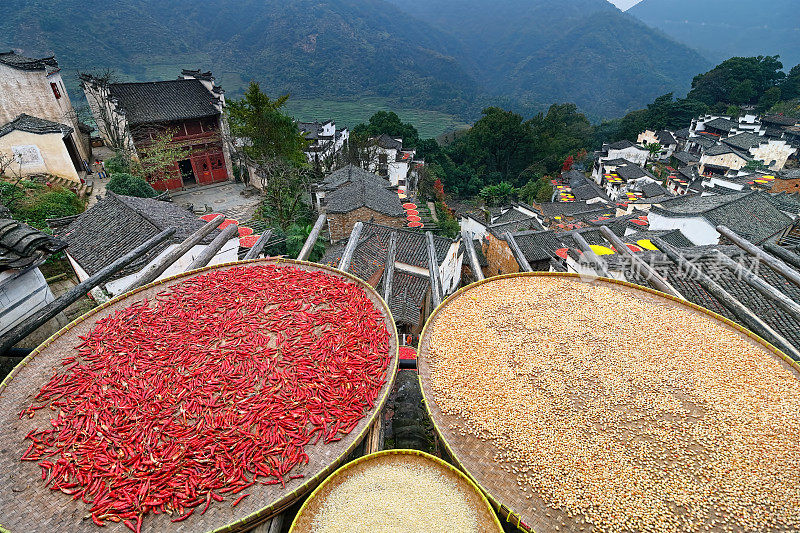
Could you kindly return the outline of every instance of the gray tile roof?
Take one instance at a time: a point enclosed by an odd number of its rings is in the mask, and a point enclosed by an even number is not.
[[[689,141],[700,145],[703,149],[707,149],[712,147],[718,144],[718,139],[712,136],[701,133],[696,136],[689,139]]]
[[[771,204],[780,210],[784,212],[790,213],[796,216],[800,214],[800,195],[796,194],[782,193],[774,194],[768,193],[766,197]]]
[[[711,156],[715,156],[727,154],[735,154],[747,161],[748,157],[738,150],[728,145],[724,144],[717,144],[712,146],[704,151],[704,155]]]
[[[405,217],[405,211],[399,198],[395,191],[390,190],[391,186],[387,180],[356,167],[348,166],[330,175],[323,182],[322,187],[329,191],[325,195],[326,211],[330,213],[348,213],[356,209],[364,207],[391,217]]]
[[[584,201],[577,201],[573,202],[546,202],[539,204],[543,215],[550,218],[561,215],[566,216],[574,216],[583,214],[590,215],[598,213],[604,213],[610,209],[615,210],[615,208],[602,202],[589,204]]]
[[[681,152],[677,152],[672,155],[676,160],[686,165],[699,162],[699,157],[695,155],[685,151]]]
[[[197,79],[179,79],[166,81],[133,83],[118,83],[110,84],[111,96],[117,99],[119,108],[124,110],[128,123],[133,126],[151,123],[164,123],[220,116],[220,111],[214,105],[218,97],[214,95]]]
[[[0,62],[15,69],[28,71],[43,70],[51,73],[59,69],[57,62],[53,56],[38,59],[26,57],[16,53],[13,51],[0,53]]]
[[[756,148],[761,144],[768,141],[768,139],[750,132],[744,132],[725,138],[722,142],[736,149],[747,152],[752,148]]]
[[[528,261],[535,262],[551,259],[557,259],[556,250],[566,247],[560,238],[561,233],[556,232],[552,230],[545,230],[546,231],[525,232],[514,234],[514,239],[517,243]]]
[[[705,127],[708,127],[722,131],[730,132],[730,131],[739,125],[735,122],[726,118],[716,118],[712,120],[705,123]]]
[[[139,271],[171,243],[179,243],[205,224],[192,213],[171,203],[158,200],[117,195],[108,191],[106,197],[82,214],[65,220],[52,221],[51,226],[59,237],[68,243],[67,251],[90,276],[105,267],[167,228],[176,228],[176,232],[170,241],[159,246],[118,273],[114,279]],[[201,242],[208,243],[218,234],[220,230],[215,230]]]
[[[724,225],[732,229],[748,240],[757,244],[761,244],[792,224],[792,219],[771,204],[764,195],[769,193],[750,191],[722,195],[682,197],[673,203],[669,202],[662,203],[661,207],[655,206],[651,208],[651,213],[658,213],[666,216],[689,217],[702,216],[715,226]]]
[[[492,224],[503,224],[509,222],[525,220],[531,217],[517,210],[512,207],[503,213],[493,220]]]
[[[658,179],[656,177],[646,170],[633,163],[628,163],[628,164],[620,166],[615,171],[622,180],[628,181],[644,177],[650,177],[654,179]]]
[[[500,239],[503,239],[503,234],[507,232],[515,233],[515,232],[531,230],[538,231],[543,230],[544,228],[535,217],[527,217],[517,220],[513,220],[502,223],[493,224],[488,226],[487,229],[491,234]]]
[[[401,270],[395,270],[392,286],[392,293],[388,303],[393,317],[396,323],[414,326],[419,326],[422,320],[422,311],[426,297],[430,288],[430,281],[428,277]]]
[[[602,188],[601,188],[592,180],[587,178],[585,174],[576,170],[572,170],[561,175],[562,181],[569,184],[572,194],[577,201],[584,201],[599,198],[605,201],[610,201],[610,199]]]
[[[666,130],[661,130],[655,134],[663,148],[678,143],[672,133]]]
[[[654,182],[649,182],[640,186],[639,188],[643,193],[645,197],[650,198],[660,196],[668,195],[668,191],[664,187],[658,183]]]
[[[676,229],[677,230],[669,230],[655,231],[651,230],[639,231],[625,235],[622,238],[625,243],[635,244],[641,240],[651,240],[657,236],[669,244],[681,248],[692,247],[693,243],[687,238],[683,234],[680,230]]]
[[[634,147],[644,150],[628,140],[622,140],[614,143],[609,144],[607,148],[614,150],[621,150],[632,147]]]
[[[402,142],[397,140],[386,134],[383,134],[375,139],[375,144],[381,148],[401,150],[402,148]]]
[[[58,133],[64,136],[71,134],[74,129],[66,125],[24,114],[21,114],[12,121],[4,125],[0,126],[0,137],[10,133],[16,130],[36,134],[45,134]]]
[[[684,139],[688,139],[690,135],[690,133],[689,128],[684,128],[675,132],[675,137],[677,138]]]
[[[67,243],[61,240],[18,221],[10,218],[0,218],[0,271],[11,269],[21,269],[39,263],[51,255],[60,251],[67,247]]]
[[[800,346],[800,324],[774,304],[772,300],[765,298],[739,278],[731,271],[719,264],[714,255],[718,250],[740,263],[794,301],[800,301],[800,289],[782,276],[763,266],[756,267],[752,259],[736,247],[730,246],[705,246],[691,248],[682,250],[682,254],[694,265],[700,267],[704,273],[713,279],[723,288],[796,346]],[[645,252],[642,257],[651,264],[680,292],[690,301],[726,317],[745,326],[722,304],[702,288],[699,283],[686,274],[685,269],[669,260],[659,252]],[[626,275],[630,281],[648,287],[647,282],[633,271],[627,271]]]
[[[781,115],[769,115],[762,117],[762,122],[777,124],[783,126],[792,126],[800,124],[800,119],[785,116]]]

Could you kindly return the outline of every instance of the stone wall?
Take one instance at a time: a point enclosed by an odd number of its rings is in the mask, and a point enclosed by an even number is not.
[[[794,179],[775,179],[772,183],[772,187],[770,192],[775,193],[779,193],[783,192],[790,193],[800,193],[800,178],[796,178]]]
[[[388,226],[399,228],[405,227],[406,223],[406,218],[392,217],[377,212],[366,207],[362,207],[347,213],[327,213],[330,242],[336,242],[348,238],[355,224],[360,221],[364,222],[369,221]]]
[[[490,266],[483,269],[486,277],[504,274],[516,273],[520,271],[519,266],[514,257],[508,244],[503,240],[499,239],[490,233],[488,233],[486,239],[483,243],[483,252]]]

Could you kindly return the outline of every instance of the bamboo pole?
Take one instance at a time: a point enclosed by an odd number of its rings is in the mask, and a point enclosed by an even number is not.
[[[772,300],[784,311],[789,314],[800,323],[800,305],[791,299],[782,292],[759,277],[750,272],[742,265],[721,252],[717,250],[717,259],[724,265],[730,269],[741,279],[756,290],[762,295]]]
[[[703,272],[661,239],[656,237],[650,240],[656,247],[667,255],[669,259],[685,268],[690,276],[694,279],[709,293],[728,309],[751,330],[779,348],[796,360],[800,360],[800,353],[794,345],[762,320],[749,309],[737,300]]]
[[[800,287],[800,274],[783,261],[767,253],[737,234],[732,230],[724,225],[716,226],[716,230],[736,245],[741,248],[761,262],[796,285]]]
[[[311,232],[306,240],[302,249],[297,258],[299,260],[308,260],[325,223],[326,219],[326,215],[324,214],[320,214]]]
[[[244,258],[244,260],[249,260],[258,258],[262,252],[272,235],[272,230],[270,229],[263,233],[253,246],[247,253]]]
[[[772,243],[764,243],[763,248],[767,251],[778,257],[796,269],[800,269],[800,256],[793,252],[785,248]]]
[[[431,286],[433,305],[434,309],[439,306],[443,299],[443,295],[436,251],[434,242],[433,235],[430,231],[426,232],[429,273],[429,277]]]
[[[141,277],[131,283],[123,292],[128,292],[156,280],[160,276],[173,264],[192,249],[199,242],[218,227],[225,219],[224,215],[220,215],[206,224],[188,237],[174,249],[170,251],[157,261],[147,268]]]
[[[349,271],[352,261],[353,256],[357,247],[361,233],[363,229],[363,222],[357,222],[353,227],[350,235],[337,268],[345,272]]]
[[[390,235],[389,247],[388,250],[386,263],[384,269],[384,289],[383,298],[388,306],[391,297],[393,284],[396,258],[396,254],[398,234],[397,231],[393,231]]]
[[[224,229],[209,245],[205,247],[193,262],[189,266],[185,271],[189,271],[201,268],[207,265],[229,240],[233,239],[235,235],[238,235],[238,226],[234,224],[231,224]]]
[[[49,303],[20,324],[13,328],[0,338],[0,354],[4,354],[7,350],[32,333],[46,322],[54,317],[68,306],[82,298],[91,290],[110,278],[138,258],[142,256],[176,233],[174,228],[170,228],[161,232],[104,268],[94,275],[88,278],[74,287],[57,299]]]
[[[474,276],[477,281],[480,281],[485,279],[484,275],[480,266],[475,248],[474,243],[468,232],[464,231],[462,234],[462,240],[464,243],[467,254],[467,258]]]
[[[587,242],[580,233],[575,232],[572,235],[576,243],[580,247],[588,261],[597,274],[603,277],[609,278],[611,277],[607,269],[604,261],[595,253]]]
[[[676,289],[649,264],[631,250],[611,229],[606,226],[601,226],[600,230],[603,235],[614,247],[617,251],[629,257],[640,272],[644,275],[645,279],[653,285],[656,289],[681,299],[685,300],[682,294]]]
[[[527,272],[532,272],[533,270],[523,253],[516,240],[510,232],[505,232],[502,237],[506,240],[513,255],[520,268],[520,271]]]

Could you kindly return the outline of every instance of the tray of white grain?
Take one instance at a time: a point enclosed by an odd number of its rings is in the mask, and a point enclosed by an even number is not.
[[[439,436],[458,465],[481,487],[506,520],[536,533],[575,531],[615,532],[798,531],[800,521],[800,367],[776,348],[734,323],[697,306],[639,286],[607,279],[584,280],[575,275],[535,273],[497,277],[470,286],[449,297],[430,317],[421,336],[418,359],[420,379],[426,405]]]
[[[466,476],[451,465],[429,454],[414,450],[387,450],[362,457],[340,468],[313,492],[302,506],[291,527],[290,533],[406,533],[411,532],[440,533],[483,533],[502,532],[502,527],[485,496]]]

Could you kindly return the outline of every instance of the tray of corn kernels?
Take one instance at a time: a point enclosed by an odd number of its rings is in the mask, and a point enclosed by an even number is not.
[[[745,329],[702,308],[631,284],[606,280],[584,281],[573,275],[539,273],[494,278],[463,289],[446,300],[428,319],[419,347],[419,374],[427,409],[445,447],[508,519],[528,531],[640,531],[663,532],[710,531],[796,531],[800,526],[800,368],[781,352]]]

